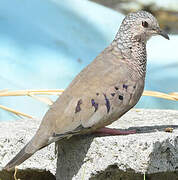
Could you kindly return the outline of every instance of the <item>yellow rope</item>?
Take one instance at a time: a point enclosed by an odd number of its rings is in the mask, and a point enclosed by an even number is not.
[[[33,90],[29,89],[30,90],[22,90],[10,91],[6,90],[0,91],[0,96],[21,96],[34,95],[38,95],[36,94],[41,95],[59,95],[65,90],[59,89],[52,89],[48,90],[50,89],[37,90]]]
[[[173,100],[178,101],[178,92],[177,95],[174,93],[167,94],[160,92],[153,91],[149,91],[145,90],[143,93],[143,96],[150,96],[154,97],[161,98],[169,100]]]
[[[61,95],[64,90],[62,89],[48,89],[38,90],[34,90],[28,89],[30,90],[22,90],[12,91],[4,90],[0,90],[0,96],[33,96],[34,98],[34,95]],[[171,100],[178,100],[178,92],[173,92],[168,94],[160,92],[154,91],[150,91],[146,90],[143,92],[143,96],[151,96],[155,97],[160,98]]]
[[[33,117],[29,115],[15,110],[2,105],[0,105],[0,108],[12,113],[16,114],[17,115],[23,116],[29,118],[33,118]]]
[[[30,89],[28,90],[20,90],[12,91],[4,90],[0,90],[0,95],[1,97],[10,96],[29,96],[37,100],[47,104],[50,105],[54,104],[53,103],[53,102],[50,98],[46,97],[35,96],[38,95],[58,95],[58,96],[62,94],[64,90],[62,89],[46,89],[38,90]],[[149,96],[171,100],[178,101],[178,92],[173,92],[168,94],[160,92],[152,91],[145,90],[142,95],[145,96]],[[0,105],[0,108],[15,114],[21,116],[23,116],[29,118],[33,118],[32,116],[21,112],[7,107],[2,105]]]

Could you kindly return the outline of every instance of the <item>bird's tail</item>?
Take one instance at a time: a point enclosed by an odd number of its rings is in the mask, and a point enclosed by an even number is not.
[[[14,168],[22,163],[30,157],[37,151],[45,147],[50,144],[66,137],[70,137],[79,133],[83,127],[78,127],[76,130],[62,134],[59,134],[51,135],[52,133],[50,132],[45,134],[44,131],[43,133],[44,128],[39,128],[39,129],[35,135],[28,144],[26,144],[24,148],[4,167],[5,170],[9,170],[14,169]],[[42,137],[41,137],[41,133],[44,136]],[[40,136],[41,138],[39,138]]]
[[[25,151],[27,147],[29,144],[29,143],[26,145],[25,146],[11,161],[3,168],[6,170],[10,170],[16,168],[14,167],[19,165],[35,153],[36,152],[30,153],[28,153]]]

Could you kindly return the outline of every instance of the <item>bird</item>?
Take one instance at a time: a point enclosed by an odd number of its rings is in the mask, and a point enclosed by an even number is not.
[[[105,127],[118,119],[136,105],[140,98],[144,89],[146,70],[147,59],[146,46],[147,41],[154,35],[160,35],[169,40],[169,36],[161,29],[156,18],[151,13],[141,10],[139,11],[130,13],[124,18],[116,35],[113,41],[87,66],[76,76],[62,94],[51,106],[44,116],[40,125],[36,133],[30,141],[25,146],[4,168],[6,170],[12,170],[29,158],[36,152],[41,149],[54,142],[59,141],[64,138],[70,138],[71,136],[78,135],[88,134],[96,132],[96,133],[117,135],[136,133],[132,130],[122,131]]]

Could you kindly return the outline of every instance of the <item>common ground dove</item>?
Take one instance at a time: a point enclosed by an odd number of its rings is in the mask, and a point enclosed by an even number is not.
[[[144,87],[146,68],[147,55],[146,54],[146,41],[153,35],[161,35],[167,39],[169,39],[168,35],[160,29],[159,25],[155,17],[150,13],[143,11],[137,11],[139,12],[129,14],[125,17],[115,38],[109,46],[95,58],[95,60],[80,72],[75,78],[64,92],[50,108],[45,115],[38,130],[35,135],[25,147],[5,166],[5,169],[9,170],[20,164],[35,153],[37,151],[50,144],[63,138],[72,136],[78,134],[83,134],[97,132],[108,134],[124,134],[135,133],[130,131],[125,132],[109,129],[104,127],[115,121],[132,108],[138,101],[142,94]]]

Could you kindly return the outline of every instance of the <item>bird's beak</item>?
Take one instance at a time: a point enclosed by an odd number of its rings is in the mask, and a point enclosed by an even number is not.
[[[167,33],[160,29],[158,29],[157,31],[157,35],[158,34],[169,40],[169,37]]]

